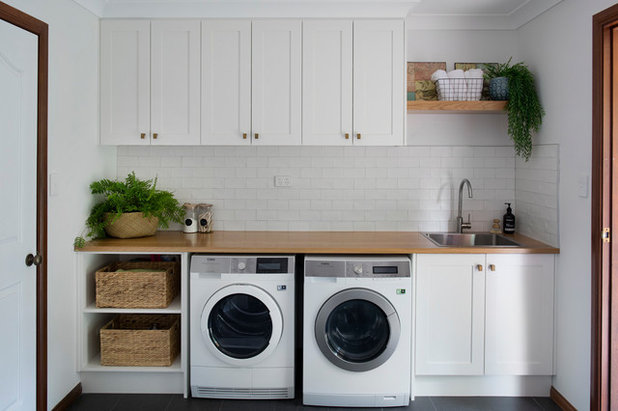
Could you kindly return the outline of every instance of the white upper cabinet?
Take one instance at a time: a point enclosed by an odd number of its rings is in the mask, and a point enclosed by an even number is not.
[[[156,20],[151,22],[151,122],[152,144],[171,145],[200,145],[200,22],[196,20]]]
[[[268,145],[296,145],[301,143],[301,21],[294,19],[279,19],[275,20],[254,20],[252,30],[252,134],[253,144]]]
[[[131,145],[150,144],[150,21],[138,20],[120,20],[116,21],[105,20],[101,22],[101,70],[100,74],[101,98],[101,131],[100,140],[102,144],[117,145]]]
[[[554,255],[528,255],[524,254],[496,255],[487,255],[486,288],[487,292],[486,307],[486,344],[485,373],[496,375],[553,375],[553,332]]]
[[[356,20],[354,24],[354,139],[363,141],[365,145],[404,145],[405,78],[404,22],[400,20],[375,20]]]
[[[485,256],[481,254],[421,254],[417,256],[416,291],[416,363],[415,367],[417,375],[482,375],[484,371],[483,363],[484,350],[485,279],[484,268]]]
[[[200,139],[200,22],[191,20],[162,20],[153,22],[141,20],[102,20],[101,25],[101,143],[116,145],[160,144],[165,145],[199,145]]]
[[[251,143],[251,21],[244,19],[239,20],[208,20],[202,22],[202,134],[201,143],[212,145],[238,145]]]
[[[303,144],[312,145],[348,145],[352,143],[352,84],[353,80],[352,63],[352,20],[308,20],[303,23]]]

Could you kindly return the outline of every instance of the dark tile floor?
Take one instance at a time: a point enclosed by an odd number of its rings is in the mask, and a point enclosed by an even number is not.
[[[303,406],[301,399],[291,400],[266,400],[258,401],[236,400],[184,399],[181,395],[165,394],[84,394],[68,409],[75,411],[195,411],[199,410],[228,411],[280,411],[303,410],[330,410],[326,407],[319,407]],[[551,399],[543,397],[419,397],[407,407],[385,408],[383,410],[444,411],[560,411],[560,409]],[[334,411],[354,410],[358,408],[337,408],[329,408]],[[375,408],[370,409],[365,410],[380,410]]]

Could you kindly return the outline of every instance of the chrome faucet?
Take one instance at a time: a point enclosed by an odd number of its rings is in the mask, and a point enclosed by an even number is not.
[[[464,178],[461,182],[459,187],[458,208],[458,214],[456,219],[457,227],[457,233],[462,233],[464,229],[471,229],[470,214],[468,214],[468,221],[466,222],[463,221],[462,213],[463,191],[464,186],[467,185],[468,189],[468,198],[473,198],[471,183],[468,179]]]

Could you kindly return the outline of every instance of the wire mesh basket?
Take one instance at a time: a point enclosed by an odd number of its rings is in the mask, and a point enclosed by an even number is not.
[[[475,101],[480,100],[483,88],[484,80],[483,78],[442,78],[435,81],[438,99],[444,101]]]

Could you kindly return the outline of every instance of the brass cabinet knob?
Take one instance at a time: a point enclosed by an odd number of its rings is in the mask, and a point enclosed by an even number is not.
[[[483,271],[483,266],[480,264],[479,263],[476,267],[478,271]]]
[[[361,133],[357,133],[356,137],[357,135],[357,140],[360,140],[361,138]]]
[[[140,136],[141,139],[145,139],[146,133],[141,133]]]
[[[255,139],[259,139],[259,133],[255,133],[254,136]]]
[[[153,139],[157,139],[158,137],[158,133],[153,133]]]
[[[242,135],[243,139],[247,139],[247,133],[243,133]]]
[[[349,139],[349,133],[345,133],[345,139]]]
[[[493,264],[491,264],[487,267],[489,267],[489,270],[493,272],[494,270],[495,272],[495,265]]]

